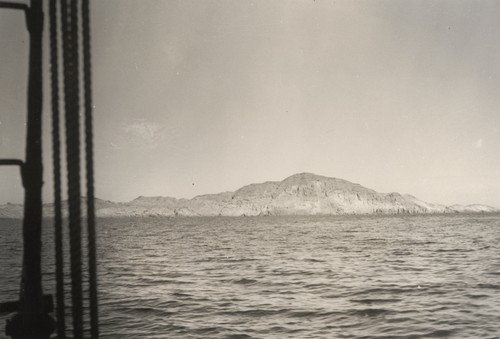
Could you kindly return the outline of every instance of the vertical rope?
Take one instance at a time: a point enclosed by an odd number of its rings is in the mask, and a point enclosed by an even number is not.
[[[90,315],[91,333],[92,338],[96,338],[99,336],[98,325],[97,280],[96,263],[95,226],[94,174],[93,163],[94,163],[93,152],[93,121],[92,116],[93,106],[92,97],[91,68],[90,19],[89,0],[82,0],[82,28],[83,50],[83,71],[84,89],[85,111],[85,144],[87,184],[87,210],[88,244],[89,282]]]
[[[54,189],[54,210],[55,243],[56,265],[56,284],[57,318],[57,332],[58,338],[65,338],[65,313],[64,290],[63,252],[62,231],[62,216],[61,189],[60,128],[59,89],[59,85],[58,46],[58,33],[57,12],[58,8],[56,0],[50,0],[49,5],[50,33],[51,87],[52,119],[53,167]]]
[[[63,42],[64,76],[65,104],[66,149],[68,192],[71,264],[72,294],[73,334],[75,338],[83,337],[82,274],[81,261],[81,219],[80,196],[80,133],[79,105],[80,103],[79,90],[78,13],[77,1],[62,0],[62,20]]]
[[[65,123],[67,180],[68,192],[71,271],[71,290],[72,300],[73,334],[75,338],[83,337],[82,254],[81,241],[81,221],[80,140],[80,70],[79,19],[81,13],[82,23],[82,43],[83,51],[82,60],[84,117],[87,206],[89,284],[90,330],[93,338],[98,338],[97,272],[96,267],[94,179],[92,101],[90,27],[90,15],[89,0],[81,0],[81,8],[79,0],[61,0],[60,17],[62,30],[63,60],[63,75]],[[55,0],[50,0],[51,34],[52,81],[53,89],[53,111],[54,173],[55,177],[54,182],[56,213],[56,259],[57,265],[56,272],[58,283],[57,291],[59,300],[59,293],[64,294],[64,290],[59,288],[59,279],[63,280],[62,251],[62,243],[57,242],[62,239],[60,147],[59,127],[58,84],[57,5]],[[57,315],[64,321],[64,304],[57,306],[63,313]],[[64,322],[58,333],[60,337],[64,336]],[[60,301],[64,303],[64,296]]]

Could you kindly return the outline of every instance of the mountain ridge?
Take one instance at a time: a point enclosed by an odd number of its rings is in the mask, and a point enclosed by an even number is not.
[[[490,206],[475,204],[465,206],[461,205],[446,206],[422,201],[412,195],[394,192],[386,193],[379,193],[372,189],[339,178],[329,177],[304,172],[289,176],[281,181],[269,181],[246,185],[232,192],[199,195],[189,199],[181,199],[160,196],[154,197],[140,196],[129,202],[118,203],[95,198],[96,214],[101,217],[138,216],[250,216],[283,215],[327,215],[350,214],[411,214],[495,212],[499,210]],[[0,217],[15,218],[22,218],[22,205],[17,204],[0,205]],[[43,215],[49,217],[53,215],[53,204],[44,204]],[[66,207],[62,213],[67,214]],[[85,198],[81,204],[84,206]]]

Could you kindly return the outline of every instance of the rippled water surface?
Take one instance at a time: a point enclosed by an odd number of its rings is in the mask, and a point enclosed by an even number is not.
[[[500,214],[478,214],[474,215],[454,215],[353,217],[163,218],[133,219],[99,219],[99,267],[101,332],[103,338],[414,338],[500,338]],[[21,221],[0,220],[0,300],[12,300],[17,295],[21,252]],[[45,289],[53,289],[51,244],[45,247]],[[51,239],[52,229],[47,225],[45,239]]]

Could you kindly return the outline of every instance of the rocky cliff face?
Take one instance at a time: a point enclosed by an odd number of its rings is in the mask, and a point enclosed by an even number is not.
[[[167,197],[141,197],[126,203],[116,203],[96,199],[96,211],[98,216],[243,216],[276,215],[326,215],[349,214],[393,214],[479,212],[496,212],[495,208],[489,206],[479,205],[463,206],[459,205],[447,206],[424,202],[410,195],[402,195],[398,193],[378,193],[373,190],[342,179],[325,177],[308,173],[301,173],[289,177],[280,182],[267,182],[245,186],[234,192],[228,192],[198,196],[190,200]],[[9,204],[0,206],[0,217],[22,217],[22,208],[18,205]],[[44,206],[44,216],[51,216],[52,205]]]

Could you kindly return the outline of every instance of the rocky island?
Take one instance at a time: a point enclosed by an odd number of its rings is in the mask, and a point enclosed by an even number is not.
[[[96,214],[101,217],[138,216],[255,216],[278,215],[328,215],[351,214],[407,214],[440,213],[493,212],[499,211],[491,206],[481,205],[456,205],[448,206],[424,202],[411,195],[395,193],[379,193],[373,190],[342,179],[322,176],[309,173],[299,173],[291,176],[281,181],[272,181],[247,185],[235,191],[197,196],[191,199],[178,199],[170,197],[145,197],[141,196],[129,202],[118,203],[96,199]],[[0,217],[15,218],[22,218],[22,206],[15,204],[0,205]],[[53,215],[52,204],[45,204],[44,209],[44,216],[49,217]]]

